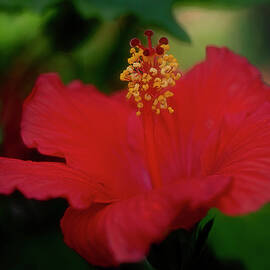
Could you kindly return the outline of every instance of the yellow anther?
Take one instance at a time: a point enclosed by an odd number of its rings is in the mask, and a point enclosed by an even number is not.
[[[137,104],[138,109],[139,108],[143,108],[143,104],[144,103],[140,102],[138,103]]]
[[[160,109],[156,109],[156,114],[160,114]]]
[[[135,91],[137,92],[133,92],[133,95],[135,98],[139,96],[139,94],[140,96],[139,91]]]
[[[130,50],[131,55],[132,54],[136,52],[136,50],[133,46]]]
[[[170,72],[171,68],[169,65],[164,66],[161,70],[161,74],[164,75],[165,75],[165,74]]]
[[[137,68],[141,67],[141,64],[137,62],[135,62],[134,64],[133,62],[133,67]]]
[[[150,67],[150,71],[149,69],[150,73],[152,73],[153,77],[154,76],[158,73],[157,69],[152,67],[151,69]]]
[[[142,78],[142,82],[145,83],[149,82],[152,78],[148,73],[143,73]]]
[[[166,61],[168,61],[169,57],[169,55],[165,54],[164,55],[163,60]]]
[[[131,73],[133,74],[130,74],[132,82],[133,81],[140,81],[141,80],[141,76],[140,75],[136,73]]]
[[[168,107],[168,109],[169,113],[173,113],[174,111],[172,107]]]
[[[135,83],[134,85],[134,82],[129,82],[128,84],[128,88],[130,88],[134,87]]]
[[[161,86],[161,78],[157,77],[158,78],[155,78],[153,86],[154,87],[160,88]]]
[[[149,89],[149,85],[147,84],[143,84],[142,86],[145,91],[148,89]]]
[[[153,85],[154,88],[160,88],[161,87],[161,83],[159,82],[155,82]]]
[[[173,96],[174,95],[173,92],[169,91],[166,91],[164,94],[165,97],[168,98]]]
[[[174,79],[177,80],[181,77],[181,73],[178,73],[176,74]]]
[[[175,85],[175,81],[171,78],[167,78],[169,79],[167,80],[169,85],[175,86],[173,85]]]
[[[133,70],[132,66],[128,66],[126,70],[127,71],[130,73],[134,72],[133,71]]]
[[[120,78],[123,78],[123,80],[127,80],[127,78],[126,78],[129,74],[127,70],[125,70],[120,74]]]
[[[163,45],[163,49],[166,51],[170,50],[170,46],[167,44],[165,45]]]
[[[166,109],[168,106],[166,102],[161,104],[160,105],[161,110],[162,109]]]
[[[137,102],[141,101],[142,98],[140,96],[136,96],[138,97],[135,97],[135,101]]]
[[[163,58],[159,58],[158,60],[158,64],[162,64],[163,61],[164,55]]]
[[[158,99],[157,99],[159,102],[164,100],[166,98],[162,95],[159,95]]]
[[[167,100],[165,99],[160,102],[160,106],[166,106],[167,108]]]
[[[165,88],[169,85],[168,84],[167,80],[162,80],[161,87]]]
[[[129,64],[133,64],[134,60],[134,57],[130,57],[129,59],[128,57],[128,62]]]
[[[177,62],[173,62],[169,64],[172,68],[176,69],[179,65]]]
[[[138,91],[140,86],[137,82],[134,87],[134,91]]]
[[[129,92],[126,94],[126,98],[129,99],[131,98],[132,94],[133,93]]]
[[[161,69],[167,65],[167,62],[163,60],[162,60],[159,66],[160,69],[161,67]]]
[[[147,76],[148,74],[147,73],[143,73],[142,77],[142,81],[143,83],[147,83]]]
[[[140,116],[141,114],[140,110],[139,112],[138,110],[136,113],[137,116]]]
[[[156,106],[158,103],[158,99],[155,99],[153,103],[153,106]]]
[[[144,100],[150,101],[152,97],[151,96],[150,94],[146,93],[144,97],[146,99]]]

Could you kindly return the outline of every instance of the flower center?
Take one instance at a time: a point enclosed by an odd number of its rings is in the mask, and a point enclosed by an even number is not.
[[[128,60],[129,66],[120,74],[120,79],[123,81],[128,81],[128,92],[126,96],[129,99],[133,98],[138,109],[135,115],[140,116],[142,109],[149,106],[156,114],[160,114],[161,110],[166,110],[170,113],[174,112],[173,108],[168,105],[167,99],[173,96],[173,92],[169,90],[181,76],[181,74],[177,69],[179,64],[172,54],[168,55],[167,52],[169,50],[168,39],[165,37],[160,38],[156,47],[152,47],[152,43],[151,38],[153,34],[153,30],[146,30],[144,33],[148,40],[148,47],[144,47],[138,38],[134,38],[130,41],[131,51],[130,49],[131,56]]]

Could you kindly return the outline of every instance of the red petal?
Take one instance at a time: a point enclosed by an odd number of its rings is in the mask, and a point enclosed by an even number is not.
[[[23,161],[15,159],[4,158],[0,158],[0,193],[5,194],[10,194],[16,189],[20,190],[27,198],[42,200],[61,197],[67,199],[72,207],[77,208],[87,208],[93,200],[99,200],[103,201],[103,197],[108,197],[101,184],[93,184],[85,174],[67,167],[66,165],[60,163]]]
[[[265,103],[269,94],[267,86],[263,84],[259,72],[244,59],[225,48],[220,49],[211,47],[207,49],[207,57],[204,62],[196,66],[181,79],[175,89],[175,96],[170,100],[174,103],[175,113],[171,115],[165,113],[161,114],[162,121],[157,120],[155,137],[158,138],[157,151],[162,170],[161,171],[164,181],[181,177],[193,177],[197,175],[209,175],[214,174],[232,176],[235,180],[230,194],[226,195],[218,205],[221,210],[229,214],[235,214],[246,213],[257,209],[270,200],[270,163],[269,159],[270,153],[270,116],[269,105]]]
[[[170,168],[169,170],[163,169],[164,176],[170,173],[172,179],[180,175],[183,177],[193,176],[201,173],[201,161],[200,157],[207,139],[215,130],[219,129],[225,116],[232,119],[245,116],[255,111],[265,102],[267,93],[266,88],[257,69],[248,63],[246,59],[235,54],[225,48],[220,48],[208,47],[206,60],[196,66],[179,80],[174,89],[174,96],[169,100],[175,111],[175,114],[161,113],[162,121],[157,120],[156,135],[159,138],[161,147],[157,149],[161,158],[161,164],[164,164],[164,168]]]
[[[196,66],[181,79],[178,84],[175,93],[175,97],[177,108],[176,113],[181,127],[181,132],[194,135],[194,139],[200,142],[206,139],[213,130],[219,127],[225,116],[236,117],[248,115],[253,112],[265,102],[267,94],[266,87],[261,80],[261,76],[257,69],[248,63],[246,59],[233,53],[226,48],[220,48],[208,47],[206,60],[202,63]]]
[[[143,259],[152,243],[161,241],[167,235],[170,230],[177,228],[189,227],[202,218],[206,213],[209,208],[215,205],[215,199],[227,190],[230,180],[229,178],[216,176],[201,178],[194,180],[182,181],[178,181],[161,189],[157,189],[126,200],[107,205],[100,205],[81,211],[70,208],[67,210],[61,222],[61,226],[63,231],[66,243],[92,264],[104,266],[116,265],[126,262],[135,262]]]
[[[215,132],[208,141],[209,144],[204,153],[202,159],[205,173],[210,174],[219,174],[233,176],[234,180],[230,193],[223,197],[217,205],[219,209],[225,213],[232,215],[244,214],[256,210],[266,203],[270,201],[270,108],[270,103],[265,103],[255,112],[245,117],[225,118],[221,129]]]
[[[56,74],[46,74],[40,76],[32,94],[27,100],[24,107],[22,126],[22,133],[23,139],[28,147],[37,147],[41,153],[49,155],[55,155],[66,158],[68,165],[73,168],[79,169],[91,175],[98,175],[106,187],[111,190],[111,194],[118,198],[122,198],[143,191],[151,186],[147,174],[143,166],[142,161],[128,145],[127,127],[126,123],[129,116],[129,111],[126,106],[121,106],[120,102],[99,93],[93,86],[85,85],[77,81],[74,82],[67,87],[64,86]]]

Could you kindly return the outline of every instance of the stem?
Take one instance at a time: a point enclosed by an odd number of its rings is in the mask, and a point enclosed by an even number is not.
[[[145,270],[155,270],[155,268],[151,265],[147,259],[146,258],[143,262],[142,260],[142,265],[143,265]]]

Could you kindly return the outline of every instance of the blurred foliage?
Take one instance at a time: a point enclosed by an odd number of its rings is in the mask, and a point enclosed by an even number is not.
[[[141,0],[114,0],[116,1],[105,0],[99,1],[101,0],[78,0],[75,4],[84,16],[89,17],[96,15],[108,20],[116,19],[117,18],[124,14],[131,14],[138,18],[144,24],[150,24],[154,26],[157,26],[178,38],[184,41],[189,41],[189,38],[187,34],[176,21],[172,14],[172,5],[175,0],[158,0],[147,0],[149,1]]]
[[[29,47],[32,40],[39,35],[42,21],[42,17],[28,12],[23,13],[19,14],[12,14],[1,12],[0,13],[0,71],[7,68],[11,63],[14,56],[15,58],[24,48],[27,43]],[[32,50],[37,50],[31,44]]]
[[[159,270],[195,270],[199,269],[216,270],[216,269],[223,270],[244,270],[246,269],[242,264],[240,260],[227,258],[218,260],[212,250],[207,244],[207,240],[209,236],[212,227],[214,223],[214,219],[208,218],[197,224],[189,231],[181,229],[173,232],[161,243],[152,245],[149,256],[147,258],[149,262],[153,265],[154,269]]]
[[[1,241],[0,248],[0,268],[4,270],[6,269],[11,270],[28,270],[67,269],[91,269],[87,263],[83,260],[74,252],[65,245],[59,227],[59,222],[63,212],[66,207],[66,203],[60,199],[43,202],[25,199],[22,195],[17,192],[10,197],[1,196],[0,219],[0,237]]]
[[[148,256],[141,262],[137,263],[123,264],[118,267],[105,268],[108,270],[196,270],[200,269],[215,270],[247,270],[240,261],[227,259],[223,260],[217,260],[211,248],[207,244],[208,237],[214,222],[214,219],[209,219],[197,224],[191,229],[189,231],[181,229],[171,232],[165,240],[158,244],[153,244],[150,249]],[[96,267],[98,269],[104,269],[104,268]]]
[[[244,7],[258,5],[262,5],[269,4],[270,2],[270,0],[175,0],[176,3],[187,5],[205,6],[210,7],[230,7],[228,8],[235,7]]]
[[[59,4],[58,8],[54,10],[54,11],[50,18],[45,25],[45,33],[51,41],[52,45],[56,50],[69,51],[73,49],[86,39],[93,34],[99,25],[99,20],[94,17],[90,17],[90,19],[85,19],[81,17],[77,10],[73,8],[72,4],[68,2],[67,4]]]
[[[217,210],[213,210],[209,213],[209,217],[211,218],[215,217],[215,221],[212,232],[211,231],[209,241],[215,252],[220,259],[232,259],[242,261],[247,270],[270,269],[270,262],[269,257],[270,247],[269,243],[270,237],[270,205],[267,205],[257,212],[245,216],[235,217],[229,217],[222,214]]]
[[[39,12],[41,12],[51,7],[60,2],[62,1],[60,0],[11,0],[13,1],[7,0],[0,0],[0,7],[1,9],[5,9],[8,11],[21,11],[26,9],[33,10]]]
[[[167,31],[178,38],[184,41],[189,41],[188,35],[176,21],[172,13],[172,5],[175,0],[147,0],[149,1],[141,0],[113,0],[115,1],[107,0],[73,0],[68,1],[60,0],[17,0],[13,1],[5,0],[0,0],[0,8],[10,10],[16,11],[25,9],[42,12],[46,11],[49,7],[62,6],[58,4],[73,4],[84,18],[98,18],[104,20],[112,20],[117,19],[122,16],[131,15],[135,16],[143,25],[151,24]]]

